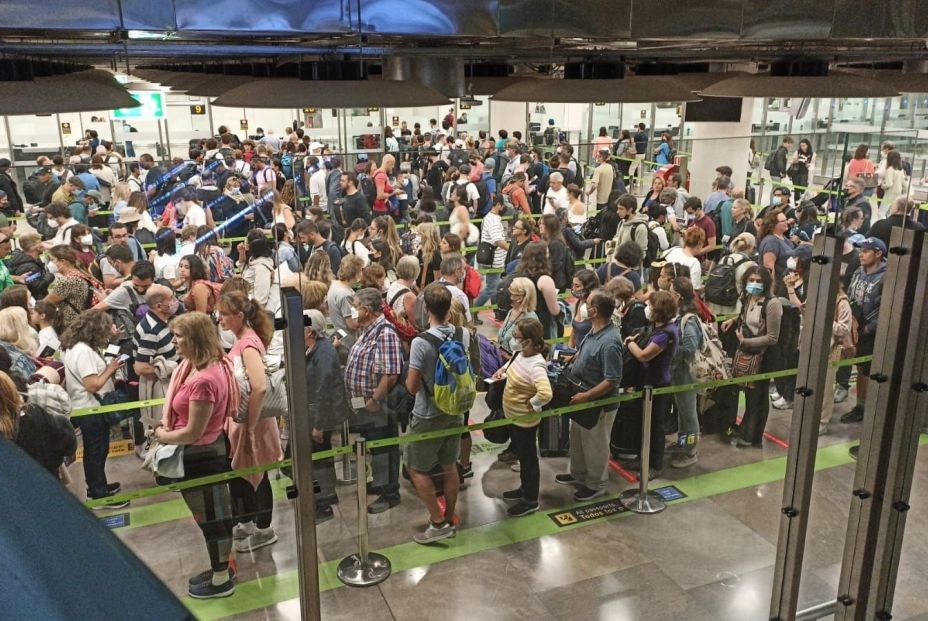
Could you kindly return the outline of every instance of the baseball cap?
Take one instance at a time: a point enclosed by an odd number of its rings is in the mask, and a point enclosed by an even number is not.
[[[95,190],[89,190],[84,193],[85,196],[89,196],[95,199],[95,201],[102,203],[103,201],[103,196],[99,191]]]
[[[0,169],[5,169],[11,167],[12,163],[9,159],[5,158],[0,158]]]
[[[326,336],[326,319],[320,311],[315,309],[304,310],[304,315],[309,321],[309,325],[305,327],[311,328],[318,336]]]
[[[323,147],[322,143],[321,143],[317,141],[314,141],[309,144],[308,148],[308,152],[311,154],[315,151],[321,151]]]
[[[494,158],[490,157],[484,161],[485,170],[486,169],[490,170],[495,169],[496,162]]]
[[[0,199],[5,198],[7,195],[5,191],[1,190],[0,191]]]
[[[52,169],[48,167],[40,167],[36,169],[34,173],[36,176],[50,174],[52,173]]]
[[[885,256],[887,252],[887,248],[884,242],[878,238],[874,237],[868,237],[854,245],[858,248],[879,251]]]

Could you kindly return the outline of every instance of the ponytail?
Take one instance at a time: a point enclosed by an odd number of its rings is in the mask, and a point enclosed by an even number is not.
[[[242,313],[247,326],[253,329],[266,348],[270,344],[274,330],[273,322],[261,303],[238,291],[231,291],[221,295],[219,302],[220,311],[228,313]]]

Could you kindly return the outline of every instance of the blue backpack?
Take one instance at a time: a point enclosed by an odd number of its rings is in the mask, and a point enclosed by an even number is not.
[[[419,335],[435,349],[438,355],[435,368],[432,398],[437,408],[445,414],[456,416],[467,414],[473,406],[476,396],[476,381],[467,352],[463,344],[463,328],[455,327],[453,334],[449,337],[442,339],[426,331]],[[475,342],[472,346],[478,346]]]
[[[282,171],[284,175],[287,179],[294,179],[293,159],[291,154],[288,153],[283,155],[280,161]]]

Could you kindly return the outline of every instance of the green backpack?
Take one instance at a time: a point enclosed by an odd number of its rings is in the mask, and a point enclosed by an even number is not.
[[[463,344],[463,329],[457,326],[452,335],[444,339],[427,332],[418,335],[431,345],[437,352],[432,398],[437,408],[444,413],[453,416],[458,416],[468,413],[473,406],[476,396],[476,380],[466,351]]]

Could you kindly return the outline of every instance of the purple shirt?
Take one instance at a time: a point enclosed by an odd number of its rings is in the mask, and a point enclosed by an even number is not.
[[[656,343],[662,350],[656,357],[642,364],[645,370],[645,382],[655,387],[671,385],[671,365],[680,340],[676,323],[670,323],[654,331],[647,344]]]

